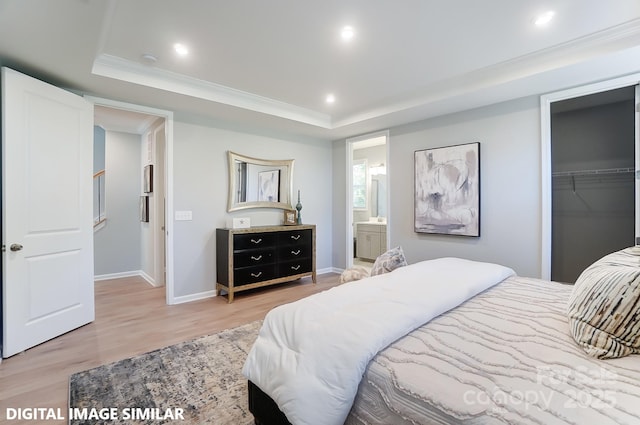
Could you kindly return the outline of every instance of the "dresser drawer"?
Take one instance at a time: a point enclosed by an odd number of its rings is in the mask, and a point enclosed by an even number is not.
[[[311,246],[312,242],[312,231],[309,229],[305,230],[286,231],[278,233],[278,239],[279,245],[307,245]]]
[[[238,234],[233,236],[234,239],[233,246],[234,251],[266,247],[269,247],[274,245],[276,241],[276,233],[253,233],[251,234]]]
[[[276,277],[276,267],[273,263],[268,265],[263,265],[259,266],[238,268],[234,270],[234,286],[239,286],[253,283],[272,279]]]
[[[312,258],[306,258],[304,259],[280,262],[278,266],[278,271],[279,275],[284,276],[289,276],[308,272],[312,271]]]
[[[237,251],[233,253],[233,264],[234,268],[241,267],[262,265],[265,264],[270,264],[275,262],[275,248],[265,248],[261,249]]]
[[[285,246],[280,246],[278,249],[278,257],[279,261],[285,261],[298,259],[307,258],[311,257],[312,253],[312,246],[308,245],[289,245]]]

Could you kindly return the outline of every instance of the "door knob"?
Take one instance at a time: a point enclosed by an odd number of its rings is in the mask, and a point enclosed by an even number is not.
[[[15,252],[23,249],[23,246],[20,244],[15,243],[11,245],[10,246],[10,250]]]

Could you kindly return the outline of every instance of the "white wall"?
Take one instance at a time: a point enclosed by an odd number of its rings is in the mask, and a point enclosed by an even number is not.
[[[174,294],[176,298],[211,295],[215,289],[216,275],[216,264],[215,228],[226,226],[229,217],[250,217],[252,226],[282,224],[283,210],[273,209],[253,209],[227,213],[228,180],[227,157],[228,150],[247,156],[266,159],[294,159],[293,187],[294,197],[293,203],[297,202],[297,191],[301,190],[302,218],[303,224],[317,224],[317,267],[319,271],[332,266],[332,217],[331,213],[332,197],[332,146],[325,141],[306,141],[264,136],[188,123],[175,121],[174,130],[174,211],[192,211],[192,221],[174,221]]]
[[[455,256],[507,265],[523,276],[539,276],[541,243],[540,158],[540,110],[538,97],[531,97],[431,119],[390,129],[388,177],[390,191],[390,247],[401,245],[410,263],[445,256]],[[480,141],[481,181],[481,236],[477,238],[414,233],[414,151],[423,149],[453,145]],[[334,239],[334,266],[344,268],[346,243],[344,239],[345,217],[344,178],[343,170],[342,181],[334,183],[334,190],[338,195],[334,206],[335,220]],[[335,141],[334,146],[334,169],[338,178],[339,170],[345,168],[345,141]]]
[[[141,258],[140,251],[141,237],[139,217],[139,197],[141,192],[140,143],[140,135],[110,131],[105,132],[105,174],[106,198],[105,203],[107,220],[104,226],[94,234],[94,269],[96,275],[131,272],[141,270]]]

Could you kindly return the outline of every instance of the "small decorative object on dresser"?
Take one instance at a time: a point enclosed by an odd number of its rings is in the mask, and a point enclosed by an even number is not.
[[[293,225],[297,224],[296,221],[296,211],[294,210],[284,210],[284,215],[283,224],[286,225]]]
[[[217,276],[216,293],[220,296],[222,291],[226,291],[229,304],[233,301],[236,292],[295,280],[304,277],[311,276],[314,283],[316,283],[316,258],[315,251],[316,225],[296,225],[294,226],[258,226],[245,229],[216,228],[216,260]]]
[[[250,226],[250,218],[246,217],[236,217],[227,220],[227,227],[235,229],[242,228],[249,228]]]
[[[302,205],[300,201],[300,190],[298,190],[298,198],[296,207],[297,213],[297,224],[301,225],[302,224],[301,217],[301,213]]]

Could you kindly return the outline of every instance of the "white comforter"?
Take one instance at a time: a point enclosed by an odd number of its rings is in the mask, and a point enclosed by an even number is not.
[[[349,412],[367,364],[378,352],[394,341],[439,315],[514,274],[513,270],[496,264],[475,262],[456,258],[442,258],[418,263],[397,269],[393,272],[349,283],[295,302],[277,307],[267,314],[263,326],[243,368],[243,374],[274,400],[294,425],[342,425]]]

